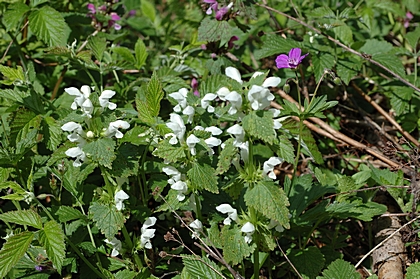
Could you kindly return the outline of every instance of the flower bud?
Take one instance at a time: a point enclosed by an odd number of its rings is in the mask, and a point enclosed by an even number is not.
[[[283,91],[287,94],[290,92],[290,86],[287,82],[283,87]]]
[[[333,80],[336,85],[341,85],[342,83],[341,84],[341,79],[339,77],[335,77]]]
[[[88,131],[86,134],[86,137],[89,138],[94,138],[94,133],[92,131]]]

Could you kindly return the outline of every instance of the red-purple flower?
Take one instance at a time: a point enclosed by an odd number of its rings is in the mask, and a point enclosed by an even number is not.
[[[293,69],[297,68],[297,67],[308,54],[308,53],[304,55],[301,56],[301,49],[299,48],[292,48],[289,53],[289,55],[283,54],[279,55],[276,59],[276,64],[278,69],[285,68],[289,68]]]
[[[198,90],[198,82],[196,78],[192,78],[191,85],[192,88],[194,92],[193,93],[195,96],[200,97],[200,94]]]

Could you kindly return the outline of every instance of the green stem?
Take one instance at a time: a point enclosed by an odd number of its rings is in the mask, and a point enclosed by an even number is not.
[[[297,151],[295,159],[293,176],[292,179],[287,195],[289,196],[292,188],[295,181],[298,164],[300,155],[301,145],[301,137],[303,128],[302,123],[303,125],[302,114],[303,116],[304,112],[302,112],[301,98],[301,94],[299,84],[299,79],[297,73],[295,70],[298,99],[299,111],[300,115],[299,116],[299,125],[298,144]]]
[[[144,165],[147,157],[146,157],[149,147],[149,145],[148,144],[145,148],[145,149],[141,158],[140,165],[140,177],[138,177],[139,182],[139,186],[141,197],[142,202],[143,206],[147,206],[147,204],[146,193],[148,192],[146,188],[147,183],[146,178]]]
[[[308,108],[309,110],[311,107],[311,105],[316,96],[318,90],[321,83],[324,78],[325,74],[327,74],[327,71],[324,71],[318,83],[317,84],[317,85],[310,101]]]
[[[200,200],[198,195],[194,193],[194,197],[196,205],[196,208],[197,220],[198,218],[201,222],[203,220],[202,217],[201,209],[201,205]]]
[[[134,261],[139,271],[143,267],[143,265],[139,256],[135,251],[134,253],[134,245],[128,232],[125,226],[125,224],[122,228],[122,232],[125,240],[126,245],[129,247],[130,252],[132,255],[134,259]]]
[[[255,249],[253,253],[254,265],[254,270],[253,277],[254,279],[258,279],[259,277],[259,269],[260,271],[259,262],[259,252],[258,245],[256,249]]]

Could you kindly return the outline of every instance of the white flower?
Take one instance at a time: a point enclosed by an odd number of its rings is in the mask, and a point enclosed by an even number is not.
[[[266,174],[269,178],[274,179],[276,179],[276,176],[274,172],[274,167],[284,162],[284,159],[277,157],[271,157],[266,161],[264,162],[263,167],[264,174]]]
[[[67,138],[72,142],[76,142],[84,140],[80,137],[85,135],[81,125],[72,121],[66,123],[60,128],[64,131],[71,132],[73,133],[67,136]]]
[[[235,80],[241,84],[243,83],[240,72],[235,68],[233,67],[227,67],[225,71],[225,74],[229,77]]]
[[[238,219],[237,210],[233,208],[228,204],[222,204],[218,206],[217,205],[216,210],[224,214],[228,214],[228,217],[222,222],[226,225],[230,225],[232,220],[236,222],[238,222]]]
[[[106,130],[104,134],[105,136],[110,137],[114,136],[117,138],[122,138],[124,135],[117,129],[128,129],[130,126],[131,125],[127,122],[122,120],[119,120],[109,123],[109,127]]]
[[[181,141],[183,140],[186,129],[185,125],[182,118],[178,114],[172,113],[170,115],[170,122],[166,123],[166,126],[172,130],[176,137],[178,139]],[[175,144],[179,141],[175,141],[171,139],[172,141],[173,142],[170,141],[171,144]]]
[[[152,247],[150,240],[154,237],[156,229],[150,229],[148,228],[154,225],[155,225],[157,219],[154,217],[151,217],[147,218],[141,229],[141,236],[140,243],[141,241],[141,246],[147,248],[147,249],[151,249]]]
[[[223,142],[219,139],[214,137],[211,137],[205,140],[205,141],[207,145],[211,148],[217,146],[218,146]]]
[[[249,159],[249,142],[247,141],[242,143],[238,146],[240,148],[240,152],[241,158],[245,163],[247,163]]]
[[[121,211],[122,210],[125,208],[123,201],[129,198],[129,196],[122,190],[120,190],[115,194],[114,199],[117,210]]]
[[[276,228],[274,229],[279,232],[283,232],[284,230],[284,228],[279,222],[272,219],[271,218],[269,225],[268,224],[268,229]]]
[[[166,166],[168,167],[163,167],[162,170],[164,173],[172,177],[167,182],[171,185],[171,189],[176,190],[178,191],[177,198],[179,201],[183,201],[185,199],[185,195],[184,195],[188,190],[187,184],[181,180],[182,178],[182,174],[175,168],[171,166]]]
[[[70,95],[75,96],[76,96],[71,106],[72,110],[76,110],[78,106],[82,108],[82,104],[86,101],[87,98],[88,100],[91,93],[91,90],[89,86],[85,85],[83,85],[80,90],[74,87],[66,88],[63,90]]]
[[[183,201],[185,199],[185,195],[183,195],[187,192],[188,188],[186,183],[182,181],[178,181],[171,185],[171,189],[179,191],[178,192],[177,197],[178,201]]]
[[[219,89],[216,93],[219,98],[224,101],[226,101],[226,98],[225,98],[229,93],[230,95],[230,90],[228,88],[224,87],[223,87]]]
[[[245,132],[243,128],[238,124],[236,124],[228,128],[226,132],[235,136],[234,146],[237,147],[241,145],[244,141],[245,137]]]
[[[169,176],[171,176],[171,177],[168,181],[169,184],[171,185],[175,183],[176,182],[181,180],[181,172],[180,172],[175,168],[171,166],[166,166],[162,168],[162,171]]]
[[[235,91],[232,91],[224,98],[231,103],[231,106],[228,112],[228,114],[232,115],[237,113],[238,109],[241,109],[242,103],[242,96]]]
[[[199,143],[200,141],[199,137],[198,139],[194,134],[192,134],[187,138],[186,143],[190,150],[192,156],[196,155],[196,151],[195,147],[196,143]]]
[[[112,257],[115,257],[120,254],[121,248],[122,250],[122,245],[121,241],[117,239],[115,237],[110,241],[107,239],[105,239],[105,243],[112,245],[113,248],[111,254]]]
[[[218,95],[211,93],[207,93],[201,100],[201,107],[205,109],[210,113],[213,113],[215,109],[214,107],[210,105],[210,102],[214,100],[217,96]]]
[[[211,126],[206,128],[203,130],[210,132],[211,132],[212,135],[218,135],[222,134],[223,131],[219,128],[214,126]]]
[[[175,113],[176,112],[179,112],[187,106],[187,101],[186,99],[188,91],[186,88],[180,88],[178,92],[174,92],[168,95],[177,101],[178,103],[174,108]]]
[[[190,224],[189,226],[195,231],[192,236],[193,240],[195,238],[198,238],[199,234],[199,232],[201,232],[203,228],[202,222],[199,220],[197,219],[191,223]]]
[[[262,110],[269,106],[271,101],[275,99],[274,95],[270,92],[270,90],[264,87],[256,85],[253,85],[249,91],[248,94],[248,99],[251,104],[252,109],[257,110]]]
[[[76,167],[80,167],[82,164],[86,159],[86,155],[84,151],[82,150],[80,146],[79,146],[68,149],[65,153],[66,155],[73,158],[77,158],[76,159],[73,163],[73,166]]]
[[[192,123],[193,118],[195,111],[195,110],[192,106],[188,106],[183,110],[183,114],[188,116],[187,124],[188,123]]]
[[[252,240],[252,236],[255,231],[255,227],[252,223],[248,222],[246,224],[245,223],[241,229],[241,233],[242,232],[246,233],[246,236],[244,238],[246,243],[250,243]]]
[[[99,97],[99,102],[101,107],[103,108],[107,107],[111,110],[112,110],[116,109],[117,105],[115,103],[109,102],[109,99],[113,97],[114,96],[116,92],[111,90],[104,90]]]

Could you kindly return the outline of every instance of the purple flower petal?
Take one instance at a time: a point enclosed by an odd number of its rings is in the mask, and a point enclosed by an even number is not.
[[[285,68],[290,68],[288,61],[288,56],[284,54],[279,55],[276,59],[276,64],[278,69]]]
[[[111,19],[115,21],[120,20],[121,19],[119,15],[114,12],[112,12],[111,15]]]
[[[96,9],[94,5],[95,4],[89,3],[87,6],[87,7],[90,12],[90,13],[95,14],[96,13]]]
[[[289,53],[289,56],[288,56],[284,54],[278,56],[276,60],[277,66],[277,68],[290,68],[295,69],[302,61],[308,54],[301,56],[301,49],[299,48],[292,48]]]

